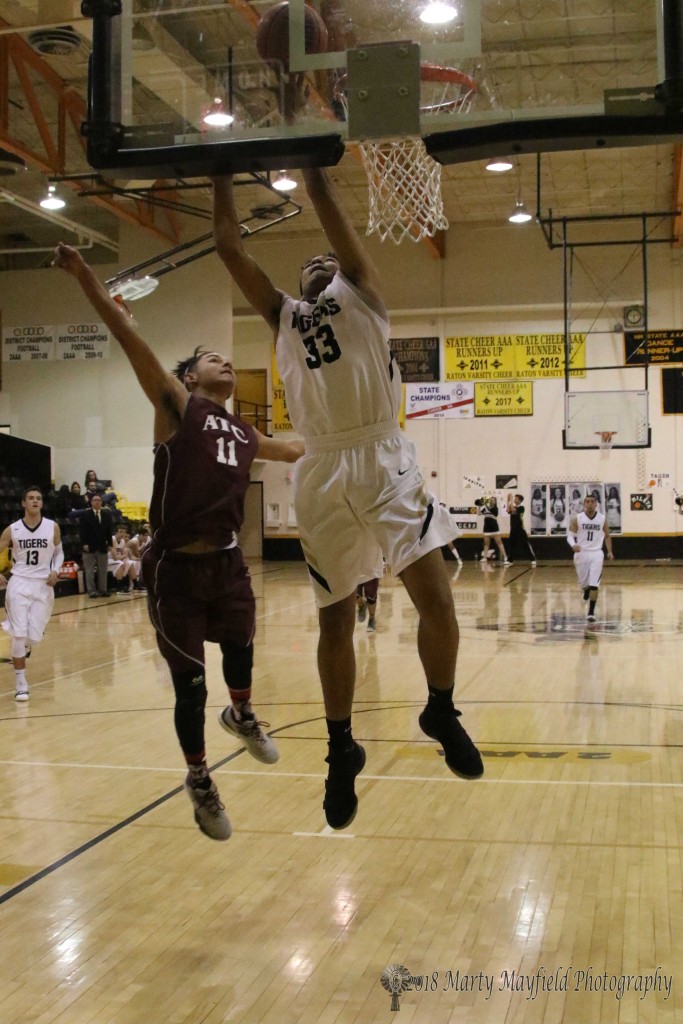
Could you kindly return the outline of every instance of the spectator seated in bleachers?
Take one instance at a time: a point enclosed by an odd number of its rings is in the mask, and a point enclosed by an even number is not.
[[[116,529],[113,539],[112,545],[109,550],[108,565],[108,570],[114,577],[115,581],[124,581],[123,593],[132,593],[139,574],[139,563],[135,560],[130,558],[128,548],[129,536],[125,526],[119,525]]]
[[[74,480],[69,491],[70,509],[67,516],[72,519],[76,519],[89,508],[89,503],[81,492],[80,484]]]

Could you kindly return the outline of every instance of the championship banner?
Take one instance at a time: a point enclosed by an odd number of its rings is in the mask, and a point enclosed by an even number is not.
[[[444,375],[446,380],[475,381],[515,379],[529,380],[548,378],[562,378],[564,374],[564,334],[553,334],[446,337],[444,351]],[[574,377],[585,377],[585,334],[572,334],[570,344],[570,375]]]
[[[508,379],[516,376],[516,335],[502,335],[500,336],[481,336],[449,337],[445,338],[444,359],[445,380],[471,381],[480,380]]]
[[[657,363],[683,363],[683,330],[678,329],[648,331],[647,340],[647,361],[652,364]],[[635,331],[625,330],[624,339],[625,363],[630,364],[646,364],[645,331]]]
[[[54,344],[55,330],[54,326],[10,326],[3,331],[2,344],[2,362],[37,361],[46,361],[54,359]]]
[[[423,382],[436,382],[440,381],[439,337],[421,337],[419,338],[409,338],[391,339],[390,344],[391,351],[399,367],[402,380],[405,384]]]
[[[518,376],[525,379],[563,378],[565,369],[565,338],[564,333],[518,336],[517,362]],[[586,359],[586,334],[571,334],[570,339],[569,368],[571,377],[585,377]]]
[[[275,349],[273,345],[271,356],[271,379],[272,383],[271,406],[271,418],[273,435],[289,432],[293,430],[287,407],[284,387],[278,371],[275,355]]]
[[[474,413],[476,417],[486,416],[490,417],[499,416],[528,416],[533,415],[533,383],[523,381],[521,382],[479,382],[474,385]]]
[[[59,360],[94,359],[101,360],[109,358],[109,335],[106,325],[97,323],[62,324],[56,328],[55,358]]]
[[[422,384],[406,384],[406,417],[408,421],[420,418],[472,418],[474,414],[474,400],[473,387],[470,383],[454,382],[454,383]]]

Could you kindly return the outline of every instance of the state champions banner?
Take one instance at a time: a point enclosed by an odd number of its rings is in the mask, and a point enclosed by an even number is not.
[[[549,334],[525,335],[520,334],[446,337],[444,349],[444,371],[446,381],[470,381],[518,379],[528,380],[564,377],[564,354],[565,346],[564,333]],[[585,334],[572,334],[570,342],[570,375],[574,377],[585,377]]]
[[[407,421],[423,418],[448,418],[455,419],[472,418],[474,414],[474,389],[472,384],[459,381],[450,383],[422,384],[405,384],[405,415]]]

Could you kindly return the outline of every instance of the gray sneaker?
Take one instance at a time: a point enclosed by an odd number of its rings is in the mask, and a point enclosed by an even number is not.
[[[200,830],[209,837],[215,840],[224,841],[230,838],[232,831],[230,822],[225,812],[225,808],[220,799],[216,785],[212,782],[208,790],[192,786],[189,773],[185,781],[185,789],[194,807],[194,818]]]
[[[25,702],[29,700],[29,688],[27,682],[20,682],[16,684],[15,700],[21,702]]]
[[[367,602],[363,601],[362,603],[357,605],[357,621],[362,624],[365,621],[367,609]]]
[[[236,718],[232,706],[227,706],[218,717],[219,723],[229,733],[239,739],[254,758],[262,763],[273,764],[279,760],[279,753],[271,738],[260,727],[269,723],[261,723],[252,715],[245,716],[239,722]]]

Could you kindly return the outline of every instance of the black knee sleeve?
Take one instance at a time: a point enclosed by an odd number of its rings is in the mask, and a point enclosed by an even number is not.
[[[204,753],[204,737],[205,709],[207,697],[204,672],[200,670],[196,672],[172,672],[172,679],[176,697],[174,719],[176,731],[181,748],[185,754],[198,755]]]
[[[229,688],[236,690],[247,690],[251,685],[254,653],[253,644],[249,644],[247,647],[239,646],[229,643],[221,643],[220,647],[223,655],[222,664],[224,679]]]

